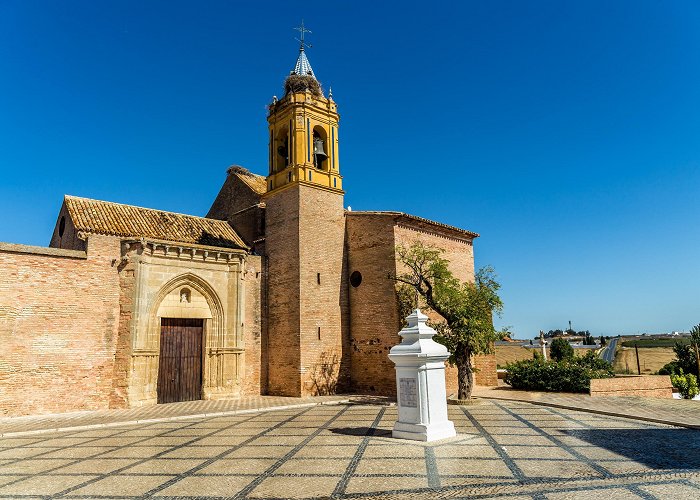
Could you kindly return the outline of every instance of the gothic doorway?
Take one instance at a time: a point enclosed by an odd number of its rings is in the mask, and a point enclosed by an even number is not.
[[[160,349],[157,389],[157,403],[165,403],[198,400],[202,398],[202,363],[203,351],[202,347],[204,324],[204,319],[166,318],[161,318]]]

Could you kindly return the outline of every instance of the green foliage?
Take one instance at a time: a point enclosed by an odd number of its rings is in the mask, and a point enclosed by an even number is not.
[[[614,376],[612,365],[597,356],[592,352],[588,352],[585,356],[558,361],[544,361],[541,355],[531,360],[522,360],[506,365],[507,374],[505,379],[506,383],[517,389],[548,391],[553,392],[590,392],[590,379],[609,378]]]
[[[596,345],[595,339],[588,333],[587,333],[584,338],[583,344],[586,345]]]
[[[680,372],[681,368],[678,366],[678,362],[679,361],[675,360],[670,362],[665,365],[660,369],[656,372],[660,375],[672,375]]]
[[[601,334],[600,339],[600,343],[601,347],[603,347],[607,345],[607,342],[605,338]]]
[[[453,355],[466,348],[473,354],[493,353],[493,341],[501,339],[505,333],[494,330],[492,318],[494,313],[500,315],[503,305],[497,293],[500,288],[493,269],[487,266],[477,271],[474,282],[462,283],[452,275],[448,268],[449,261],[442,257],[444,250],[434,247],[426,246],[419,242],[408,248],[398,247],[397,250],[401,261],[408,269],[406,273],[397,276],[396,280],[414,288],[426,301],[428,306],[442,316],[445,321],[433,325],[438,332],[435,340],[445,345]]]
[[[574,352],[573,348],[566,339],[562,338],[556,338],[551,342],[550,347],[550,357],[555,361],[560,361],[573,358],[574,356]]]
[[[414,289],[408,285],[400,283],[395,287],[398,306],[399,318],[402,323],[402,327],[407,327],[406,317],[418,306],[417,302],[416,293]]]
[[[694,353],[690,345],[686,344],[676,343],[673,347],[679,369],[683,371],[677,373],[686,373],[698,375],[697,369],[697,365]]]
[[[695,357],[697,370],[696,371],[697,375],[700,376],[700,324],[699,324],[691,328],[690,333],[690,344],[692,348]]]
[[[673,348],[676,358],[676,359],[663,366],[657,373],[661,375],[671,375],[685,373],[698,375],[698,367],[693,348],[690,344],[685,344],[677,341]]]
[[[692,399],[700,393],[696,376],[692,374],[684,374],[682,370],[676,376],[675,374],[671,375],[671,381],[674,387],[678,389],[682,398],[687,399]]]
[[[449,261],[443,257],[444,250],[417,242],[408,247],[398,246],[397,253],[405,272],[394,277],[398,288],[404,285],[410,287],[425,300],[426,305],[441,316],[444,320],[432,325],[438,333],[434,339],[446,346],[451,353],[450,362],[457,365],[459,373],[459,386],[458,397],[461,399],[470,397],[473,378],[471,365],[473,354],[493,353],[494,341],[502,338],[507,335],[508,331],[497,332],[493,325],[493,314],[500,315],[503,305],[498,293],[500,285],[497,281],[493,267],[484,267],[477,271],[473,282],[462,282],[453,276],[448,267]]]

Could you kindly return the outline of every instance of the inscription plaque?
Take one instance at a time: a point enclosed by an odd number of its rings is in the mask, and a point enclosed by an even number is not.
[[[400,406],[405,407],[417,408],[417,387],[415,378],[400,378],[399,382],[400,388],[399,392],[400,396]]]

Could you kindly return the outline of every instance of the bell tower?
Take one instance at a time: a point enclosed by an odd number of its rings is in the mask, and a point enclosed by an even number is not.
[[[267,326],[268,394],[302,396],[333,393],[339,390],[350,371],[343,359],[350,359],[343,339],[350,339],[345,319],[348,310],[347,289],[343,277],[345,222],[342,181],[339,171],[338,148],[338,112],[331,93],[326,98],[305,54],[304,34],[310,32],[302,25],[299,53],[295,66],[284,82],[284,96],[279,100],[275,97],[269,107],[269,169],[267,179],[267,191],[263,197],[266,208],[265,252],[267,259]]]
[[[275,97],[269,107],[269,170],[267,180],[268,191],[280,189],[292,184],[301,183],[330,189],[337,192],[342,192],[342,178],[339,173],[338,150],[338,126],[339,118],[336,104],[332,98],[332,92],[326,99],[314,74],[304,49],[303,34],[309,31],[302,27],[302,39],[297,62],[285,82],[284,96],[279,100]]]

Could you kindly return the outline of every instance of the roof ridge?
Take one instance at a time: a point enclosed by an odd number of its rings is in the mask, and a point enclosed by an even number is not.
[[[157,212],[161,212],[168,213],[181,216],[214,221],[225,222],[219,219],[208,218],[200,216],[165,210],[153,208],[130,204],[96,199],[65,194],[64,199],[70,198],[77,200],[89,201],[121,206],[131,207],[143,210],[147,210]]]
[[[404,217],[425,223],[434,225],[442,228],[459,232],[463,234],[467,234],[475,238],[480,236],[478,233],[452,225],[444,223],[423,217],[399,211],[359,210],[357,211],[354,210],[350,211],[345,212],[350,215],[355,214],[365,214],[390,215],[398,217]]]

